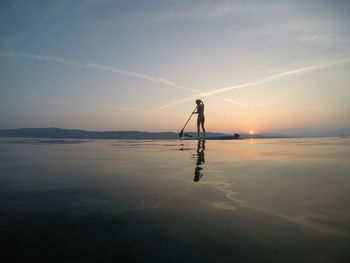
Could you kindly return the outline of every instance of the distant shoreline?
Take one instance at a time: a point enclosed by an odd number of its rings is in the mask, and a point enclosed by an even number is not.
[[[30,128],[8,129],[0,129],[0,137],[19,138],[33,138],[68,139],[118,139],[141,140],[176,140],[180,138],[177,132],[156,132],[134,131],[90,131],[74,129],[65,129],[53,127],[48,128]],[[339,130],[319,132],[314,134],[305,132],[306,133],[293,134],[267,133],[250,134],[246,133],[239,133],[243,139],[262,139],[285,138],[308,138],[331,137],[350,137],[350,130],[341,129]],[[231,135],[227,133],[222,133],[208,132],[207,136]],[[196,136],[196,132],[186,132],[194,136]]]
[[[54,128],[30,128],[8,129],[0,129],[0,137],[4,137],[31,138],[71,139],[130,139],[135,140],[139,139],[164,140],[172,140],[179,139],[178,133],[174,132],[155,132],[133,131],[87,131],[83,130],[67,129],[58,128],[52,127]],[[240,133],[242,138],[288,138],[289,136],[278,134],[256,134],[252,135],[245,133]],[[226,133],[212,133],[208,132],[207,135],[210,136],[225,135],[229,135]],[[195,135],[195,132],[187,132],[190,134]]]

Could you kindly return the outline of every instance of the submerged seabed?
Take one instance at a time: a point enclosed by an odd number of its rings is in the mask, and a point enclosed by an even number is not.
[[[350,138],[290,139],[269,139],[230,141],[157,141],[24,139],[2,138],[0,142],[0,240],[2,244],[1,262],[22,262],[30,260],[52,262],[336,262],[350,262]]]

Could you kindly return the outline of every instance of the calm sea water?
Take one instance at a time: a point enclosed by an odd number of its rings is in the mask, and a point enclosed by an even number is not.
[[[270,139],[230,141],[153,141],[23,139],[1,138],[0,143],[0,240],[2,244],[0,258],[1,262],[22,262],[30,260],[53,262],[350,262],[350,138],[288,139]]]

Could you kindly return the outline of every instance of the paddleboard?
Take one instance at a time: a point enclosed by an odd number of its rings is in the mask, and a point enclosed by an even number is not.
[[[236,135],[224,135],[212,136],[192,137],[186,136],[179,138],[182,140],[230,140],[241,139],[239,135],[238,134]]]

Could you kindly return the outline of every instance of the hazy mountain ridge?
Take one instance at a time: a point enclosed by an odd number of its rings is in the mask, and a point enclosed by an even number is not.
[[[286,134],[287,136],[294,137],[327,137],[346,136],[350,136],[350,128],[346,128],[330,129],[332,130],[326,129],[318,129],[316,128],[312,129],[300,128],[297,128],[293,129],[277,130],[276,133]]]
[[[40,138],[50,138],[83,139],[179,139],[178,133],[174,132],[155,132],[133,131],[90,131],[74,129],[65,129],[52,127],[50,128],[30,128],[8,129],[0,129],[0,137],[17,137]],[[247,133],[240,133],[242,138],[277,138],[300,137],[317,137],[340,136],[350,136],[350,129],[341,129],[337,130],[314,133],[309,133],[289,135],[278,133],[260,133],[251,135]],[[208,132],[206,136],[227,135],[227,133],[220,133]],[[187,132],[193,136],[197,136],[195,132]]]
[[[71,129],[66,129],[51,127],[53,128],[30,128],[8,129],[4,129],[0,130],[0,137],[17,137],[40,138],[55,138],[78,139],[178,139],[179,137],[178,133],[174,132],[154,132],[132,131],[90,131]],[[220,133],[208,132],[206,136],[228,135],[224,133]],[[193,136],[196,136],[196,133],[192,132],[187,132]],[[245,134],[241,136],[245,137],[249,135]]]
[[[91,131],[79,130],[56,128],[22,128],[18,129],[12,129],[0,130],[0,137],[20,137],[43,138],[61,138],[84,139],[161,139],[173,139],[178,138],[178,134],[171,132],[151,132],[129,131]]]

